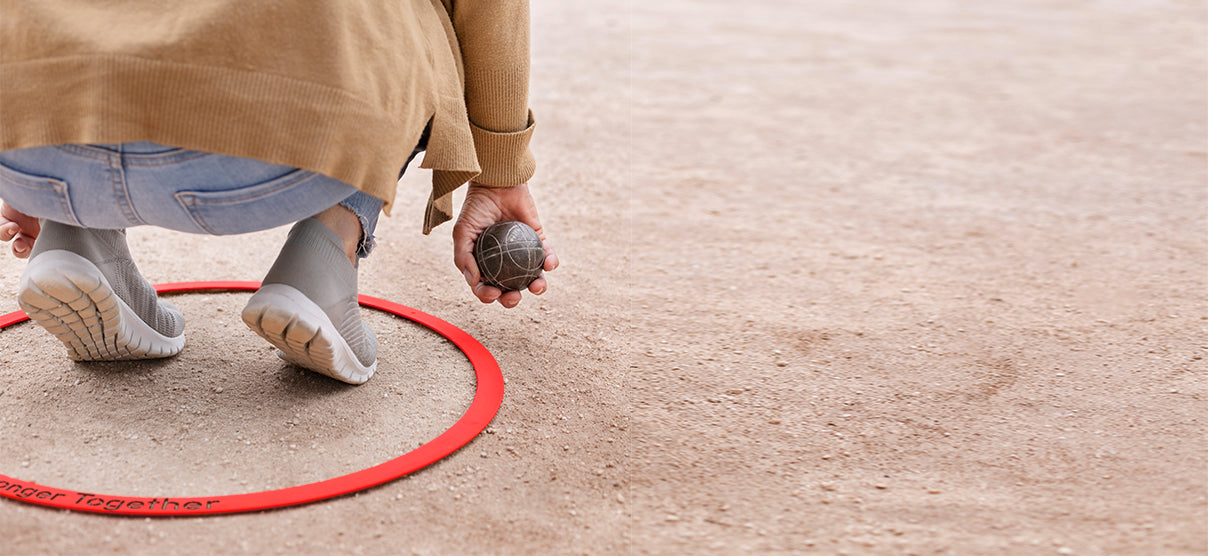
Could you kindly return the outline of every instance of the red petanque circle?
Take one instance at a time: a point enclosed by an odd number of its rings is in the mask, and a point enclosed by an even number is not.
[[[472,363],[476,378],[476,392],[469,408],[450,428],[436,438],[401,456],[369,468],[326,480],[275,490],[230,495],[193,497],[138,497],[102,494],[56,488],[13,478],[0,473],[0,496],[22,502],[70,510],[129,516],[191,516],[225,514],[265,510],[315,502],[364,490],[399,478],[429,465],[458,450],[485,429],[501,406],[504,386],[500,368],[489,351],[469,334],[436,317],[397,303],[360,294],[359,305],[395,315],[427,327],[456,345]],[[234,281],[206,281],[161,284],[154,287],[159,294],[207,291],[256,291],[261,285],[257,282]],[[23,311],[0,315],[0,330],[29,320]]]

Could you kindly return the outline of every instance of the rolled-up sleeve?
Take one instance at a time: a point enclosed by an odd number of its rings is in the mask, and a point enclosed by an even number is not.
[[[477,157],[482,171],[473,181],[484,185],[500,187],[518,186],[527,182],[535,174],[536,164],[529,144],[536,123],[529,107],[530,38],[529,4],[527,0],[449,0],[447,4],[462,56],[466,107],[470,122]]]
[[[516,186],[526,183],[535,173],[536,163],[530,148],[531,137],[535,127],[535,123],[530,113],[526,125],[522,130],[514,132],[497,132],[488,130],[472,123],[471,129],[474,140],[476,153],[483,172],[473,179],[478,184],[501,187]]]

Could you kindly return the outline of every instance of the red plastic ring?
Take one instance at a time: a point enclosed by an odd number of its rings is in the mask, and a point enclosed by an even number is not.
[[[0,495],[21,502],[72,510],[131,516],[193,516],[223,514],[265,510],[315,502],[360,491],[392,481],[434,463],[464,446],[485,429],[494,417],[502,403],[504,386],[500,368],[490,352],[469,334],[440,319],[404,305],[360,294],[359,305],[393,314],[427,327],[452,342],[467,356],[474,369],[477,383],[475,396],[466,412],[446,431],[434,439],[403,455],[370,468],[322,481],[276,490],[220,496],[151,498],[100,494],[54,488],[0,474]],[[256,291],[261,285],[257,282],[232,281],[207,281],[160,284],[155,287],[160,294],[208,291]],[[29,320],[23,311],[0,315],[0,329]]]

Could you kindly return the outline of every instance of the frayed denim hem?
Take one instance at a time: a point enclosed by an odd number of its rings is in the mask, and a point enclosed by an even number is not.
[[[348,209],[356,215],[360,221],[363,233],[357,248],[357,258],[362,259],[367,258],[377,244],[374,234],[383,203],[383,201],[365,193],[359,191],[343,200],[339,204]]]

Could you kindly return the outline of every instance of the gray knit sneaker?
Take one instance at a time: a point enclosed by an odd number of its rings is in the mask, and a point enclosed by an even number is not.
[[[153,287],[139,273],[129,253],[124,230],[100,230],[80,228],[50,221],[43,221],[28,264],[19,282],[18,303],[31,319],[57,337],[67,348],[71,359],[79,361],[107,361],[159,358],[177,355],[184,346],[184,317],[174,305],[158,299]]]
[[[357,271],[345,254],[339,236],[314,219],[305,219],[294,225],[278,257],[263,281],[263,285],[251,298],[242,313],[243,320],[252,330],[278,348],[283,359],[291,363],[351,384],[361,384],[368,380],[376,370],[377,341],[373,331],[362,321],[357,296]]]

